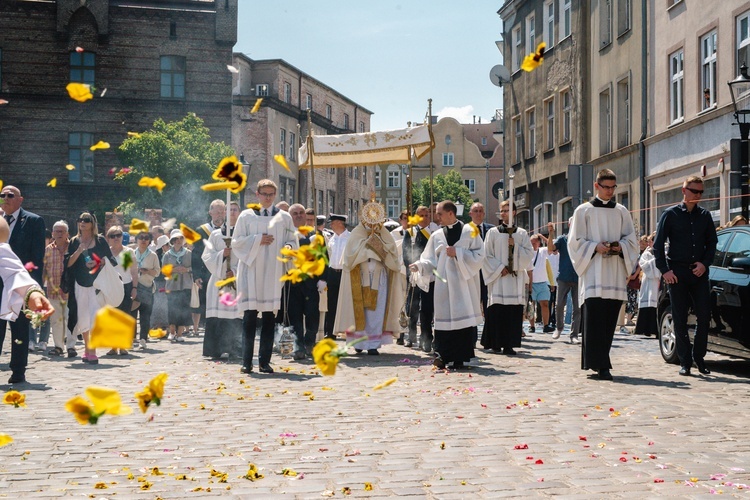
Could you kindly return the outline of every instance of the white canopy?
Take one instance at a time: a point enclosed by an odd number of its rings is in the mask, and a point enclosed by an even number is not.
[[[427,125],[396,130],[338,135],[312,136],[313,152],[312,163],[315,168],[329,168],[373,165],[389,163],[407,163],[411,161],[409,149],[411,147],[416,158],[421,158],[434,147],[434,140]],[[299,150],[299,167],[303,169],[310,168],[310,161],[307,140]]]

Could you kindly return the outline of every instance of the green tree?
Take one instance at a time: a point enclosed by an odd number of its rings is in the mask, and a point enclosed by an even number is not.
[[[433,177],[433,201],[438,202],[449,200],[462,203],[464,206],[464,216],[459,218],[465,221],[469,220],[468,214],[469,208],[474,201],[471,197],[469,189],[465,184],[457,170],[451,170],[445,174],[439,174]],[[430,206],[430,184],[429,177],[421,179],[420,183],[413,185],[412,202],[412,214],[418,205]]]
[[[164,218],[176,217],[178,221],[193,224],[205,222],[209,204],[213,199],[226,197],[226,191],[204,192],[199,186],[213,181],[211,176],[223,157],[234,155],[232,148],[222,142],[213,142],[203,120],[193,113],[189,113],[182,120],[168,123],[160,119],[155,121],[152,129],[125,140],[119,148],[118,155],[123,165],[128,165],[132,172],[119,178],[127,192],[127,201],[121,204],[120,208],[125,214],[127,221],[132,217],[142,217],[144,208],[162,208]],[[167,184],[162,193],[155,189],[138,186],[138,182],[143,176],[159,178]]]

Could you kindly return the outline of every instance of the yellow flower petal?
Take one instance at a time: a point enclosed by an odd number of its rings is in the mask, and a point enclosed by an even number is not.
[[[107,348],[128,349],[132,348],[134,335],[135,331],[136,321],[131,315],[107,304],[106,306],[98,310],[95,317],[93,328],[91,329],[88,347],[92,349],[97,348]]]
[[[241,192],[245,189],[247,178],[246,174],[244,173],[243,166],[239,161],[236,156],[233,155],[222,159],[211,177],[215,180],[219,180],[236,183],[236,186],[232,188],[225,186],[224,189],[230,189],[233,193],[237,194]]]
[[[235,282],[236,280],[236,276],[232,276],[232,277],[222,280],[220,280],[215,283],[216,287],[221,288],[225,286]]]
[[[93,404],[93,413],[96,415],[103,413],[114,415],[126,415],[132,413],[132,408],[122,404],[121,398],[119,394],[116,390],[107,387],[97,386],[90,386],[86,388],[85,393]]]
[[[309,226],[304,225],[297,228],[297,229],[302,235],[307,236],[309,233],[314,231],[314,228],[311,226]]]
[[[25,396],[23,393],[13,390],[9,390],[11,391],[6,392],[3,398],[3,403],[10,405],[12,405],[17,408],[22,406],[24,407],[26,406],[25,401]]]
[[[134,236],[142,232],[149,232],[149,223],[145,221],[141,220],[137,218],[132,218],[129,228],[129,233]]]
[[[258,98],[255,103],[253,107],[250,112],[252,114],[256,113],[259,111],[263,98]]]
[[[160,373],[149,382],[149,388],[158,399],[162,399],[164,392],[164,387],[165,383],[168,378],[168,373]]]
[[[93,98],[90,85],[81,83],[77,83],[71,82],[66,86],[66,90],[67,90],[70,97],[78,102],[85,102]]]
[[[110,148],[110,144],[104,141],[100,141],[90,147],[90,150],[93,151],[101,149],[108,149]]]
[[[316,365],[320,370],[323,375],[331,376],[335,374],[336,368],[339,361],[339,356],[335,354],[338,347],[337,343],[333,339],[325,338],[318,342],[313,349],[313,358]]]
[[[144,176],[139,180],[138,185],[142,187],[148,187],[155,188],[161,193],[166,185],[159,177],[148,177]]]
[[[57,180],[56,178],[52,178],[47,184],[48,188],[49,187],[55,188],[57,184]]]
[[[139,392],[135,393],[135,397],[139,405],[140,410],[144,413],[147,411],[148,407],[154,398],[153,394],[149,388],[145,388],[144,391]]]
[[[163,266],[162,265],[161,272],[166,278],[167,279],[171,279],[174,266],[175,265],[169,264],[167,264]]]
[[[255,210],[259,210],[262,208],[260,204],[258,203],[248,203],[246,206],[247,209]]]
[[[167,334],[165,330],[158,328],[154,329],[149,330],[149,334],[148,334],[150,338],[162,338],[166,336]]]
[[[201,186],[201,189],[205,191],[231,190],[234,192],[240,185],[236,182],[232,182],[220,181],[222,182],[217,182],[205,184]]]
[[[185,239],[188,243],[193,244],[201,239],[200,234],[193,230],[185,224],[180,223],[180,229]]]
[[[423,217],[422,217],[418,215],[410,215],[412,216],[408,216],[408,224],[409,226],[413,226],[417,225],[421,222],[423,221]]]
[[[87,424],[91,419],[93,406],[81,396],[75,396],[66,403],[65,409],[73,414],[78,422],[83,425]]]
[[[68,170],[71,171],[76,169],[75,165],[71,164],[68,164],[64,167]]]
[[[318,259],[314,261],[307,262],[300,267],[300,270],[305,274],[312,277],[319,276],[324,272],[325,268],[325,263],[324,259]]]
[[[274,156],[274,160],[280,165],[288,171],[291,171],[288,165],[284,156],[285,155],[278,154]]]
[[[126,134],[130,137],[139,138],[143,135],[142,134],[135,132],[130,132],[130,131]]]
[[[0,434],[0,447],[5,446],[13,442],[13,438],[9,435],[5,434]]]
[[[391,385],[397,381],[398,381],[398,377],[394,377],[392,378],[387,380],[377,385],[373,388],[375,390],[379,390],[390,385]]]
[[[373,485],[369,482],[365,482],[364,485],[364,490],[367,491],[372,491],[373,489]]]

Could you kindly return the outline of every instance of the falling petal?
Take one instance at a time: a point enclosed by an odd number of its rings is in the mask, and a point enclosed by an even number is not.
[[[143,135],[141,133],[133,132],[128,131],[127,134],[130,137],[139,138]]]
[[[235,282],[236,281],[236,277],[234,276],[223,280],[220,280],[215,283],[216,287],[221,288]]]
[[[100,97],[102,97],[106,94],[107,90],[107,88],[104,88],[102,92],[100,93]]]
[[[447,280],[438,274],[436,270],[433,270],[433,274],[439,279],[443,282],[446,283],[447,283]]]
[[[4,99],[0,99],[0,105],[8,104],[9,101],[8,101]]]
[[[38,265],[37,267],[33,262],[26,262],[28,263],[24,264],[25,269],[30,272],[33,270],[34,270],[38,269]]]
[[[5,446],[13,442],[13,438],[9,435],[5,434],[0,434],[0,447]]]
[[[535,53],[530,54],[525,57],[523,62],[521,65],[521,69],[528,72],[531,72],[542,64],[546,45],[543,41],[537,47],[537,49]]]
[[[149,232],[149,222],[136,218],[132,218],[129,227],[129,233],[134,236],[142,232]]]
[[[57,184],[57,180],[56,178],[52,178],[47,184],[48,188],[49,187],[55,188]]]
[[[117,171],[116,167],[111,167],[109,171],[109,175],[114,175]]]
[[[71,171],[76,169],[75,165],[71,164],[68,164],[64,167],[68,170]]]
[[[94,414],[106,413],[112,415],[126,415],[132,413],[132,408],[122,405],[120,394],[115,390],[107,387],[97,386],[90,386],[85,390],[85,394],[93,404],[93,410]]]
[[[288,171],[291,172],[291,171],[288,165],[284,156],[285,155],[278,154],[274,156],[274,160],[280,165]]]
[[[110,144],[104,141],[100,141],[88,148],[92,151],[93,151],[101,149],[108,149],[110,148]]]
[[[225,186],[224,189],[230,189],[233,193],[237,194],[241,192],[245,189],[247,181],[247,176],[244,172],[242,163],[238,160],[236,156],[232,155],[222,159],[212,175],[213,180],[224,181],[237,184],[233,187],[229,186]]]
[[[185,239],[188,243],[193,244],[202,239],[200,234],[193,230],[185,224],[180,223],[180,229]]]
[[[263,98],[258,98],[255,103],[253,107],[250,112],[252,114],[256,113],[259,111]]]
[[[232,73],[236,74],[239,73],[239,70],[233,66],[231,65],[227,65],[227,69]]]
[[[297,231],[302,234],[302,235],[307,236],[309,233],[314,231],[314,228],[311,226],[309,226],[304,225],[297,228]]]
[[[107,305],[97,311],[91,331],[88,346],[90,349],[99,348],[132,349],[136,321],[131,315],[111,306]]]
[[[129,252],[122,252],[118,258],[118,263],[122,266],[124,270],[127,270],[132,264],[133,266],[133,261],[132,254]]]
[[[173,264],[167,264],[163,266],[162,265],[161,272],[166,278],[167,279],[171,279],[174,266]]]
[[[154,178],[144,176],[139,180],[138,185],[142,187],[150,187],[155,188],[161,193],[166,185],[159,177],[152,177]]]
[[[220,181],[222,182],[217,182],[205,184],[201,186],[201,189],[205,191],[212,191],[225,190],[236,191],[239,186],[238,182],[232,182]]]
[[[96,274],[102,265],[102,260],[97,254],[93,253],[92,252],[91,256],[94,261],[95,265],[89,270],[89,274],[93,275]]]
[[[221,304],[222,304],[227,307],[232,307],[236,306],[238,302],[241,297],[241,294],[238,294],[236,298],[233,298],[231,294],[230,293],[226,293],[221,296],[220,300]]]
[[[82,103],[93,98],[90,85],[81,83],[77,83],[71,82],[65,87],[69,95],[72,99]]]
[[[77,53],[81,53],[84,52],[84,48],[79,46],[78,45],[75,49],[75,50]]]
[[[472,221],[468,223],[471,228],[471,236],[472,238],[476,238],[480,233],[478,226]]]
[[[410,215],[412,216],[408,216],[408,225],[411,226],[415,226],[417,225],[424,220],[422,216],[416,215]]]
[[[246,206],[247,209],[255,210],[259,210],[261,209],[261,205],[258,203],[248,203]]]

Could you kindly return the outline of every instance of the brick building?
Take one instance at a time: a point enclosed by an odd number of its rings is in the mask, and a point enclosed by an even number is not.
[[[117,147],[127,136],[127,132],[148,129],[158,117],[168,121],[181,119],[189,112],[194,112],[205,121],[213,140],[231,144],[231,96],[232,75],[226,68],[231,64],[237,29],[237,0],[99,0],[95,1],[67,0],[48,1],[4,0],[0,3],[0,98],[9,102],[0,107],[0,180],[18,186],[26,198],[25,207],[44,216],[48,225],[61,218],[72,220],[84,207],[102,213],[115,207],[121,201],[109,170],[120,166],[116,154]],[[92,84],[96,88],[94,100],[79,104],[68,97],[65,86],[72,81]],[[88,147],[99,141],[109,142],[111,149],[92,151]],[[52,177],[58,180],[54,190],[45,186]],[[66,171],[66,164],[75,164],[76,170]]]

